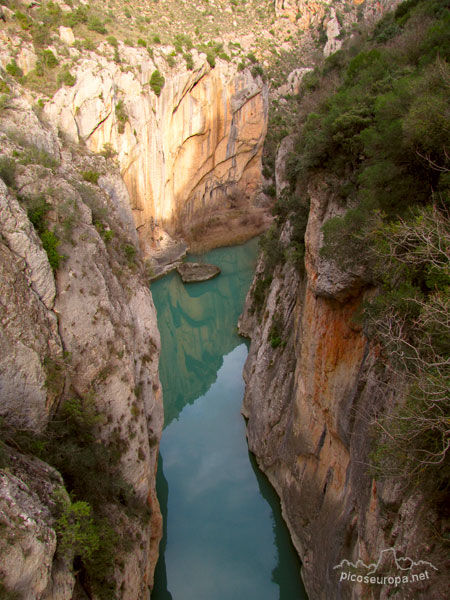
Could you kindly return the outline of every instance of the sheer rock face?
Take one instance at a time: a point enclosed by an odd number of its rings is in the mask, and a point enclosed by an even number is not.
[[[55,507],[54,492],[63,489],[63,482],[59,473],[40,460],[11,452],[8,457],[10,468],[6,470],[0,470],[0,526],[8,534],[0,537],[1,577],[6,589],[13,590],[25,600],[46,599],[71,600],[74,584],[74,578],[71,566],[60,557],[55,558],[57,541],[51,507]]]
[[[235,66],[219,59],[214,70],[194,50],[195,66],[192,71],[168,71],[161,59],[152,60],[144,49],[127,48],[119,44],[130,65],[139,66],[140,73],[122,72],[118,65],[98,56],[93,59],[83,58],[76,69],[77,82],[73,88],[61,88],[45,109],[50,119],[74,141],[85,140],[91,151],[100,152],[106,143],[111,145],[117,153],[121,173],[129,193],[136,225],[144,235],[152,218],[172,231],[181,226],[186,227],[207,212],[225,203],[229,195],[237,193],[251,203],[261,187],[261,152],[267,125],[268,97],[267,88],[259,77],[254,78],[248,69],[238,74]],[[165,83],[158,97],[147,84],[156,67],[165,74]],[[121,124],[118,119],[121,110],[127,116]]]
[[[264,306],[259,314],[253,310],[253,288],[264,265],[260,262],[239,325],[241,334],[251,337],[251,345],[244,371],[246,386],[243,413],[247,420],[248,445],[280,496],[284,515],[303,565],[303,577],[310,597],[319,599],[394,598],[412,600],[420,596],[436,599],[445,595],[445,576],[433,573],[433,580],[399,588],[387,585],[369,589],[361,585],[339,582],[340,571],[333,569],[343,558],[353,561],[376,562],[382,550],[394,547],[399,555],[428,560],[445,571],[445,564],[433,542],[427,520],[437,524],[437,517],[419,493],[403,496],[398,483],[373,481],[367,467],[371,448],[370,423],[373,415],[394,406],[401,398],[402,386],[377,363],[379,349],[368,342],[356,317],[361,305],[372,293],[363,270],[351,273],[339,269],[335,263],[320,256],[323,223],[341,210],[324,182],[317,180],[310,186],[311,207],[306,234],[305,275],[301,275],[288,263],[276,269]],[[271,345],[271,327],[275,317],[282,332],[281,344]],[[286,226],[280,239],[286,241],[290,233]]]
[[[5,424],[38,433],[43,431],[61,403],[75,396],[94,398],[96,409],[106,417],[98,432],[99,439],[105,444],[121,442],[120,471],[143,504],[147,503],[151,514],[150,522],[144,523],[123,513],[119,515],[124,536],[140,536],[124,560],[124,568],[116,571],[117,584],[129,600],[146,598],[152,582],[161,531],[161,517],[155,490],[155,481],[158,447],[163,422],[162,395],[158,372],[160,342],[155,310],[140,255],[128,194],[119,173],[103,159],[62,145],[52,126],[39,122],[25,98],[18,98],[1,117],[0,132],[3,154],[16,156],[33,146],[45,150],[56,161],[52,168],[36,162],[25,166],[16,163],[15,186],[20,192],[20,198],[0,180],[0,414]],[[32,490],[45,487],[55,471],[43,463],[27,479],[18,462],[12,462],[8,470],[0,469],[0,509],[6,505],[8,518],[26,524],[24,535],[10,536],[0,547],[0,565],[8,565],[8,587],[31,599],[71,598],[74,582],[71,568],[60,569],[53,518],[45,495],[37,497]],[[28,199],[42,197],[47,201],[46,224],[61,237],[56,251],[64,257],[54,274],[41,240],[27,214]],[[102,173],[97,186],[83,181],[79,172],[95,169]],[[134,258],[132,265],[124,252],[124,246]],[[5,575],[0,567],[0,582]]]

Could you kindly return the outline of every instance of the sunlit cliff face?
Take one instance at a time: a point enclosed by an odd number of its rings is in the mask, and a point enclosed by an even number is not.
[[[194,221],[198,214],[224,205],[233,193],[250,204],[261,187],[261,153],[267,126],[267,90],[260,77],[254,78],[249,70],[237,74],[236,66],[219,60],[213,70],[199,57],[194,71],[166,73],[166,82],[158,98],[146,84],[155,65],[137,49],[133,49],[141,67],[140,75],[121,71],[114,63],[103,60],[101,69],[89,59],[84,60],[77,71],[77,82],[74,87],[59,90],[52,105],[46,109],[61,129],[76,141],[84,139],[91,150],[101,152],[108,143],[116,150],[121,172],[129,193],[137,229],[149,224],[151,219],[173,231],[179,226]],[[117,104],[122,99],[128,119],[121,128],[117,118]]]

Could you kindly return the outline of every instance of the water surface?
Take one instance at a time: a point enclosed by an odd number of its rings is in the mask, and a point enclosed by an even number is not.
[[[160,370],[165,406],[165,427],[160,445],[161,453],[158,475],[158,490],[165,526],[160,559],[157,566],[152,600],[302,600],[307,598],[300,579],[300,563],[290,541],[286,526],[282,520],[277,496],[248,453],[245,435],[245,424],[240,412],[244,390],[242,370],[247,354],[247,344],[237,334],[236,324],[255,268],[257,242],[254,240],[242,246],[214,250],[199,259],[221,266],[222,274],[211,281],[187,285],[182,284],[177,274],[172,274],[151,285],[157,311],[162,343]]]

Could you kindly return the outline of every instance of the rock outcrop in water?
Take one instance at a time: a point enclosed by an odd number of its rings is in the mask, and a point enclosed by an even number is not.
[[[208,280],[213,278],[220,274],[220,268],[214,265],[203,263],[183,263],[176,268],[181,278],[184,283],[199,282]]]

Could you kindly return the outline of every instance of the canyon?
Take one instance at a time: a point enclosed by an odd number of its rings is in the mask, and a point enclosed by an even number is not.
[[[63,549],[62,517],[78,504],[58,470],[45,458],[46,432],[73,400],[92,411],[96,442],[118,458],[112,471],[126,486],[103,509],[119,537],[129,540],[128,547],[115,549],[112,571],[107,572],[117,598],[138,599],[150,597],[162,526],[155,481],[164,410],[158,365],[161,343],[149,282],[157,269],[157,257],[207,241],[206,246],[236,243],[269,228],[270,186],[273,182],[278,198],[287,186],[286,160],[294,141],[285,136],[279,148],[274,181],[263,176],[262,163],[271,105],[289,102],[245,56],[252,44],[233,55],[233,32],[224,36],[230,56],[210,58],[204,48],[189,50],[192,62],[189,69],[170,43],[159,44],[150,51],[143,44],[99,38],[95,49],[78,42],[71,27],[58,26],[47,48],[75,80],[45,96],[26,84],[43,54],[18,24],[17,12],[5,6],[0,31],[0,66],[5,95],[0,112],[1,165],[0,196],[0,395],[0,425],[5,441],[0,447],[0,500],[2,536],[0,543],[0,590],[29,600],[104,598],[89,578],[89,558]],[[444,598],[445,570],[408,591],[384,587],[382,592],[340,581],[335,567],[343,558],[371,562],[389,545],[403,556],[423,557],[440,566],[443,562],[442,550],[430,533],[439,519],[419,492],[405,496],[396,482],[375,480],[367,469],[372,414],[388,410],[401,397],[402,385],[377,363],[379,348],[369,342],[357,317],[363,303],[375,292],[363,269],[343,270],[321,255],[324,222],[344,211],[323,176],[309,186],[310,205],[305,236],[305,269],[303,273],[288,262],[275,270],[262,309],[254,309],[254,292],[265,266],[261,256],[239,325],[240,334],[252,339],[244,373],[246,384],[244,407],[249,448],[281,499],[283,514],[302,564],[302,575],[310,598]],[[358,19],[371,24],[399,2],[362,0],[341,3],[276,0],[273,6],[276,32],[304,31],[305,64],[285,74],[283,82],[297,92],[302,75],[310,71],[314,51],[329,56],[341,47],[343,35]],[[181,339],[179,345],[201,356],[202,344],[214,357],[214,339],[201,339]],[[275,320],[283,332],[279,344],[270,343]],[[288,247],[292,231],[287,223],[280,241]],[[197,394],[205,388],[204,380],[191,383]],[[324,44],[317,50],[313,42],[322,31]],[[160,88],[151,85],[153,73],[159,72]],[[79,7],[57,2],[64,13]],[[50,231],[55,236],[52,259],[49,253]],[[285,40],[280,46],[288,53],[294,44]],[[172,408],[168,420],[177,419],[179,407]],[[269,60],[261,50],[260,63],[266,67]],[[185,380],[195,376],[185,367]],[[17,65],[23,76],[11,75]],[[175,52],[172,67],[166,58]]]

